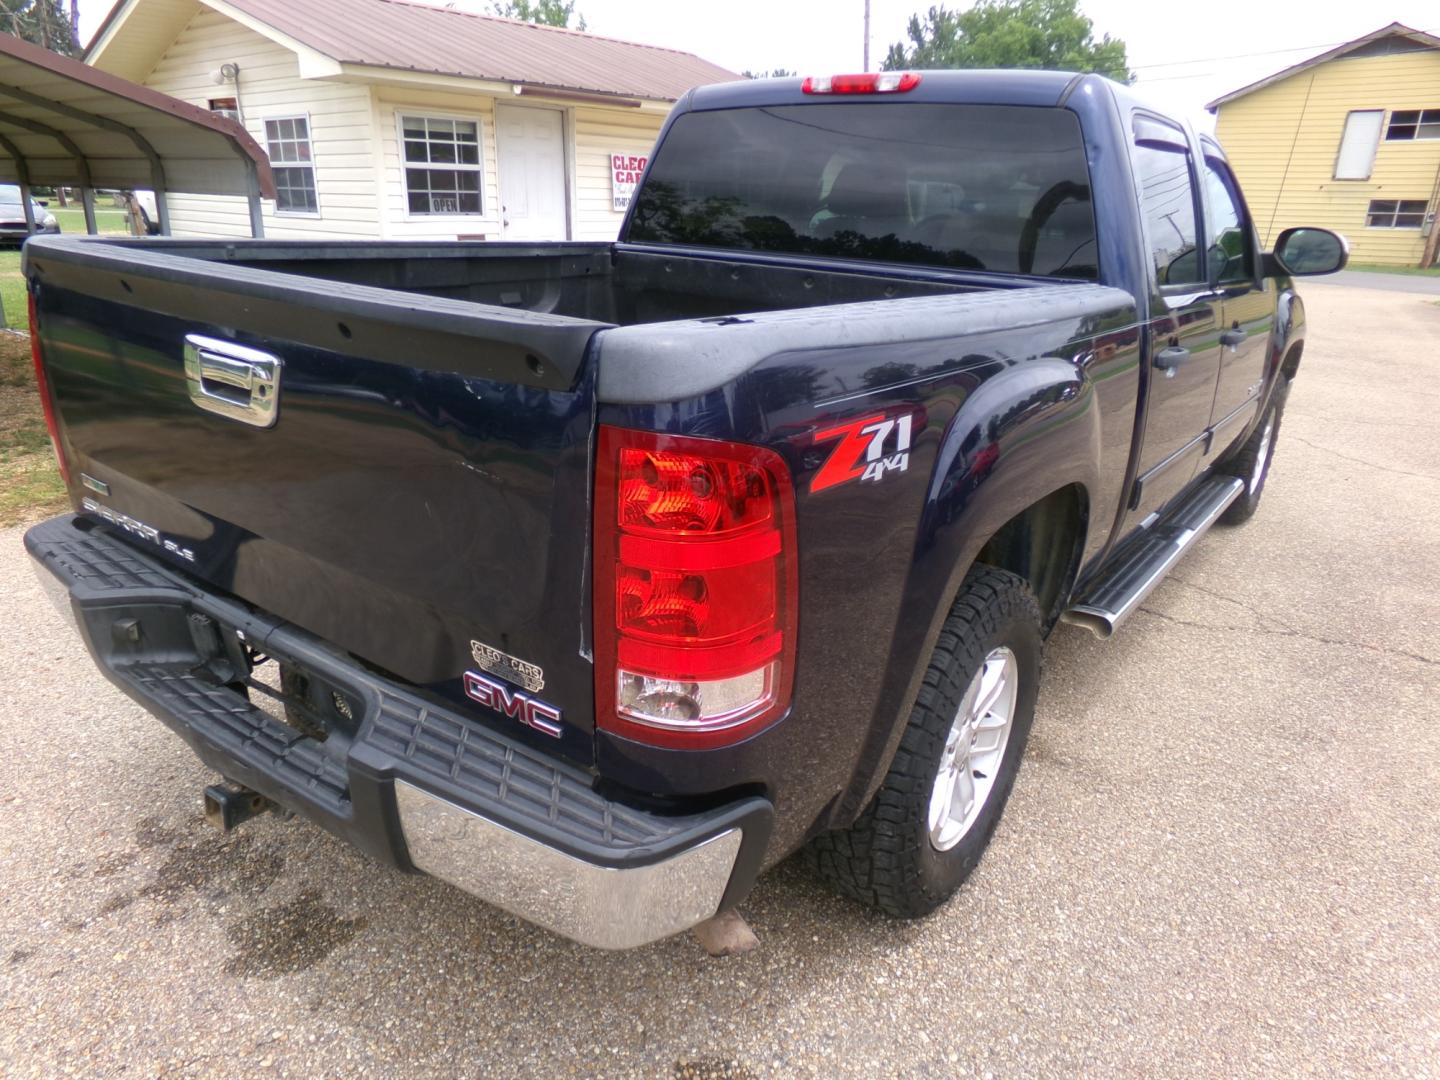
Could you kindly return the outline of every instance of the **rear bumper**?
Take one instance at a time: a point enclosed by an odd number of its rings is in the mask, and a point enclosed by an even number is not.
[[[512,913],[586,945],[614,949],[638,946],[685,929],[737,904],[753,885],[769,834],[773,808],[758,796],[688,815],[657,814],[606,798],[594,791],[591,776],[366,669],[305,632],[208,590],[118,538],[111,528],[67,515],[31,528],[24,538],[43,585],[77,627],[104,675],[182,737],[209,767],[333,831],[385,863],[430,873]],[[318,741],[275,719],[224,680],[226,644],[233,658],[239,635],[250,646],[340,693],[354,714],[354,727]]]

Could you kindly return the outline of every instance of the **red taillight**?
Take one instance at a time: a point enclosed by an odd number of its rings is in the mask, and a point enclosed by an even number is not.
[[[706,748],[740,741],[778,719],[788,706],[793,679],[797,616],[794,499],[789,469],[778,453],[750,445],[600,426],[595,503],[595,640],[597,727],[629,738],[665,747]]]
[[[882,72],[872,73],[806,77],[802,84],[802,91],[807,94],[868,94],[906,92],[921,84],[921,74],[913,72]]]
[[[41,400],[43,414],[62,479],[68,486],[70,477],[68,463],[64,453],[58,427],[54,405],[42,359],[36,302],[34,294],[30,292],[27,297],[31,348],[38,394]]]

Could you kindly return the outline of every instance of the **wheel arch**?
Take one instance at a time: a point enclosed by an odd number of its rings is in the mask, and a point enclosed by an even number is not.
[[[881,704],[848,787],[834,805],[826,827],[844,826],[856,818],[874,795],[891,765],[938,636],[972,569],[981,565],[1014,573],[1032,587],[1040,604],[1043,634],[1048,634],[1066,605],[1079,573],[1090,525],[1090,488],[1082,480],[1072,478],[1002,517],[1000,525],[976,536],[951,562],[943,579],[921,574],[919,584],[907,590],[907,601],[902,610],[901,621],[924,630],[912,650],[891,649],[889,680],[901,688],[897,706]],[[923,599],[915,593],[924,589]]]
[[[972,562],[1011,572],[1027,582],[1039,605],[1043,620],[1043,629],[1047,634],[1058,620],[1078,576],[1089,525],[1089,497],[1087,489],[1079,482],[1062,486],[1023,509],[998,529],[982,546]]]
[[[1094,495],[1101,482],[1100,412],[1091,381],[1074,366],[1053,360],[1033,361],[1022,394],[995,395],[984,410],[971,414],[963,406],[946,431],[937,460],[890,651],[884,687],[849,783],[828,816],[827,827],[845,826],[855,819],[878,789],[892,761],[940,631],[971,569],[978,563],[1013,572],[1031,586],[1042,606],[1042,633],[1053,627],[1079,574],[1094,516]]]

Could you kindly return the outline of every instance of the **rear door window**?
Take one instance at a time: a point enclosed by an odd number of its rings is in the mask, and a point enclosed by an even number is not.
[[[1157,280],[1161,287],[1192,285],[1204,281],[1197,239],[1197,216],[1192,163],[1183,131],[1147,120],[1134,150],[1136,178]]]
[[[658,150],[636,204],[626,237],[629,241],[803,254],[1086,279],[1099,277],[1087,165],[1077,117],[1063,109],[877,102],[781,106],[686,113],[677,119]]]

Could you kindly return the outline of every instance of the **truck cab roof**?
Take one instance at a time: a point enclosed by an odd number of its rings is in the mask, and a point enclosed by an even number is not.
[[[912,90],[868,95],[818,95],[803,92],[803,76],[739,81],[703,86],[692,90],[677,108],[676,112],[714,110],[747,107],[865,101],[879,103],[1004,105],[1039,107],[1059,107],[1079,90],[1106,94],[1127,113],[1140,108],[1189,129],[1191,125],[1152,104],[1132,88],[1100,74],[1026,69],[960,70],[916,70],[922,79]]]
[[[851,95],[844,95],[843,100],[862,100],[919,103],[1001,104],[1043,107],[1053,107],[1061,103],[1070,88],[1082,80],[1102,81],[1120,90],[1120,85],[1101,76],[1059,71],[1008,69],[984,70],[920,70],[921,82],[909,91],[879,94],[861,99]],[[696,110],[722,109],[749,106],[810,103],[815,104],[842,99],[837,95],[824,96],[802,92],[803,76],[740,81],[703,86],[691,91],[685,101],[686,107]]]

